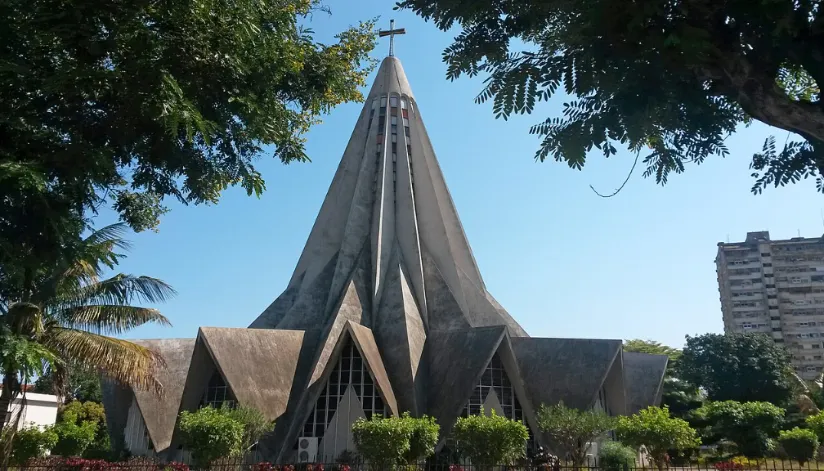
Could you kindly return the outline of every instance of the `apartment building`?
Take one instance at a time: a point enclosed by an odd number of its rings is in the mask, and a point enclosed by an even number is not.
[[[792,355],[793,366],[802,377],[812,379],[824,371],[824,256],[824,238],[795,238],[783,240],[771,240],[768,231],[749,232],[744,242],[718,244],[716,263],[725,333],[766,333],[778,343],[785,345]]]

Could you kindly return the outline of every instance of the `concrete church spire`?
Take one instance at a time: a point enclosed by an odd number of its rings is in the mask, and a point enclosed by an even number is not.
[[[487,292],[442,173],[408,80],[399,59],[391,55],[383,60],[317,218],[286,291],[250,326],[257,328],[309,328],[331,323],[350,283],[355,283],[358,292],[369,293],[370,300],[359,299],[371,307],[356,321],[379,330],[388,322],[397,322],[422,331],[499,325],[505,325],[513,336],[526,336],[525,332]]]

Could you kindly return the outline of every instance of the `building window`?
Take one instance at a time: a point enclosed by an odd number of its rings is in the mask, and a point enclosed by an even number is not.
[[[236,400],[228,387],[219,371],[215,370],[208,384],[203,398],[201,402],[201,407],[210,406],[214,408],[219,408],[223,406],[234,407],[236,404]]]
[[[333,418],[340,402],[350,386],[354,389],[355,394],[360,401],[367,419],[377,414],[388,416],[389,412],[371,375],[357,348],[351,338],[347,338],[336,365],[320,394],[312,411],[306,421],[302,436],[322,438],[327,427]]]

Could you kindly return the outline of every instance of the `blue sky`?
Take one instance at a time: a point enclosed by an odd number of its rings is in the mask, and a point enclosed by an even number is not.
[[[309,25],[324,39],[361,20],[378,16],[384,28],[392,17],[410,33],[396,39],[396,54],[402,61],[488,290],[534,336],[563,337],[644,338],[681,346],[685,335],[722,331],[714,262],[717,242],[743,240],[747,231],[769,230],[774,238],[821,236],[824,201],[811,180],[753,197],[748,162],[771,132],[782,142],[787,135],[759,124],[741,130],[727,141],[732,154],[725,159],[715,159],[671,177],[669,185],[662,188],[636,171],[622,192],[608,200],[593,194],[590,184],[604,193],[613,191],[624,179],[634,157],[626,151],[608,160],[594,153],[582,172],[555,162],[538,163],[532,158],[539,141],[527,133],[530,124],[561,113],[561,99],[542,106],[532,116],[519,116],[507,121],[494,119],[490,105],[475,105],[473,99],[482,86],[482,78],[447,81],[440,53],[455,34],[443,33],[408,12],[392,12],[392,0],[327,0],[333,14],[317,13]],[[265,154],[258,164],[269,190],[259,199],[247,196],[240,188],[227,191],[218,206],[183,207],[173,202],[158,231],[133,235],[133,250],[121,266],[122,272],[155,276],[173,285],[180,294],[173,300],[159,307],[175,325],[171,328],[142,327],[127,337],[195,337],[198,326],[246,327],[286,287],[362,105],[355,103],[338,107],[307,135],[311,163],[284,166]],[[373,54],[380,59],[387,53],[389,41],[383,40]],[[113,222],[112,213],[104,213],[97,224]]]

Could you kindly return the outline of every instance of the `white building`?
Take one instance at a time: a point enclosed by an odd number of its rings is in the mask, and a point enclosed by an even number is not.
[[[22,408],[22,417],[20,417],[18,429],[29,427],[33,425],[41,428],[54,425],[56,421],[59,402],[58,397],[54,395],[31,393],[25,393],[25,404]],[[15,399],[10,406],[11,418],[16,419],[21,410],[23,403],[23,397],[21,396]]]

